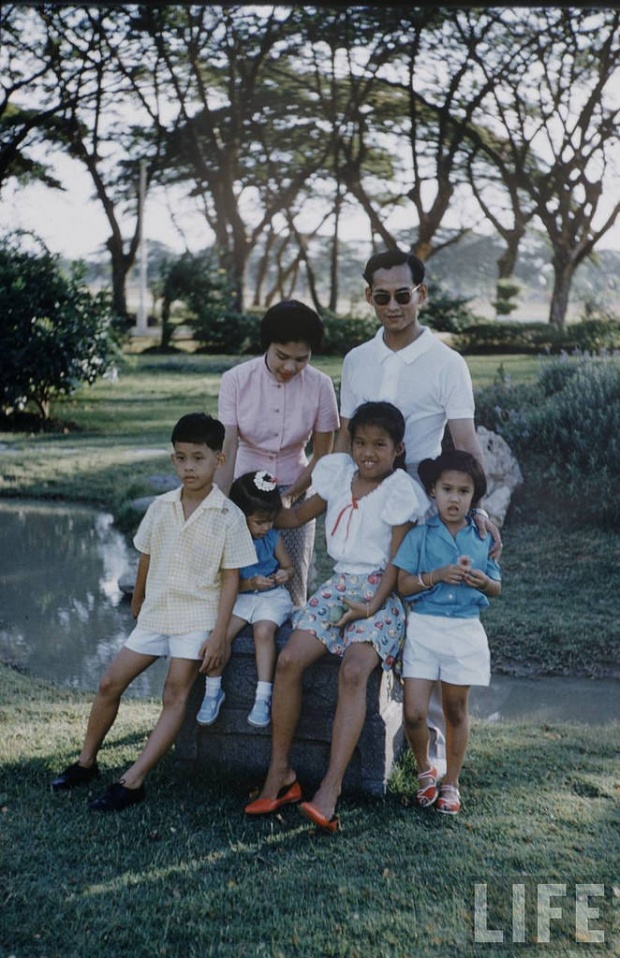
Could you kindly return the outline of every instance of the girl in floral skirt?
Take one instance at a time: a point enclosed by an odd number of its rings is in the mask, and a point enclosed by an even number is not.
[[[414,481],[398,464],[403,455],[404,420],[399,410],[388,402],[370,402],[359,406],[349,423],[352,453],[327,455],[318,462],[311,476],[316,494],[298,506],[281,512],[276,520],[276,527],[294,528],[324,513],[328,554],[335,560],[334,572],[293,618],[293,633],[278,658],[273,695],[271,764],[260,796],[244,808],[247,815],[267,815],[301,799],[301,790],[288,758],[301,708],[302,680],[305,670],[328,652],[341,657],[337,706],[333,727],[330,760],[326,775],[311,802],[303,802],[300,807],[303,814],[326,832],[335,832],[339,824],[335,811],[344,775],[361,733],[366,713],[366,687],[370,675],[379,662],[386,671],[395,667],[405,632],[405,617],[401,600],[394,594],[397,572],[391,561],[407,531],[426,511]]]

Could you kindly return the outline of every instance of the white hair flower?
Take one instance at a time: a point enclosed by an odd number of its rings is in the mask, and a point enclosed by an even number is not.
[[[267,471],[263,470],[256,473],[253,481],[257,489],[266,492],[270,492],[276,489],[277,485],[276,479],[270,475]]]

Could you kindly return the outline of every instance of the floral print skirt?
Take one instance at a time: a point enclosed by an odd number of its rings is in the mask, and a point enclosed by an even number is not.
[[[355,620],[341,629],[332,623],[343,615],[347,608],[342,601],[346,598],[353,602],[370,602],[381,583],[382,573],[378,571],[367,574],[359,573],[334,573],[310,598],[304,607],[292,617],[293,629],[309,632],[326,645],[330,652],[341,657],[352,643],[366,642],[371,644],[380,658],[383,669],[387,671],[395,668],[398,672],[406,628],[404,607],[398,595],[391,594],[382,606],[372,617]]]

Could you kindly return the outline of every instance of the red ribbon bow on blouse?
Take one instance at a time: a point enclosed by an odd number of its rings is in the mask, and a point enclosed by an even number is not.
[[[358,509],[358,499],[354,496],[352,496],[352,501],[343,508],[338,515],[331,531],[331,534],[334,535],[343,516],[348,510],[349,512],[347,523],[345,536],[345,540],[348,538],[350,523],[353,513],[353,511]]]

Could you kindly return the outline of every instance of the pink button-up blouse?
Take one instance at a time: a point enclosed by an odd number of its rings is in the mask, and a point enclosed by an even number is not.
[[[330,432],[339,428],[339,421],[336,396],[331,379],[325,374],[309,365],[288,382],[280,383],[267,368],[264,355],[232,367],[222,375],[219,394],[218,417],[225,426],[238,428],[239,443],[235,466],[234,477],[264,468],[274,475],[279,485],[293,484],[308,463],[305,448],[313,432]]]

